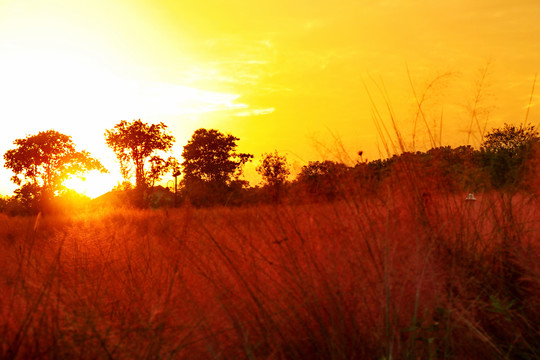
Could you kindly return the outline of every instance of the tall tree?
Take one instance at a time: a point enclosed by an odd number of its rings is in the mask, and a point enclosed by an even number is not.
[[[221,202],[234,190],[241,189],[246,183],[240,179],[243,171],[243,165],[252,159],[254,155],[236,152],[238,138],[230,134],[226,135],[214,129],[197,129],[184,147],[182,155],[184,160],[182,164],[184,177],[183,182],[185,191],[195,203],[200,205]]]
[[[106,130],[105,135],[106,143],[114,152],[120,164],[120,169],[125,181],[128,181],[133,175],[133,168],[135,173],[136,188],[141,190],[153,185],[157,181],[173,167],[174,161],[172,157],[165,158],[160,155],[170,151],[175,140],[173,136],[167,133],[167,126],[162,123],[149,125],[140,119],[130,122],[123,120],[112,129]]]
[[[15,174],[11,179],[15,184],[21,186],[16,191],[17,196],[28,205],[40,199],[49,199],[58,194],[63,188],[63,182],[71,175],[80,175],[85,172],[92,170],[106,171],[99,161],[91,157],[87,151],[77,151],[71,137],[52,130],[39,132],[37,135],[30,135],[25,138],[15,140],[16,149],[8,150],[4,155],[5,167],[12,170]]]
[[[238,180],[242,173],[242,169],[243,165],[252,159],[253,155],[245,153],[237,153],[236,150],[238,138],[228,134],[226,135],[214,129],[209,130],[201,128],[195,131],[192,137],[184,147],[182,155],[184,160],[182,164],[184,171],[184,178],[186,181],[195,180],[200,180],[212,183],[216,183],[227,184],[234,180]]]

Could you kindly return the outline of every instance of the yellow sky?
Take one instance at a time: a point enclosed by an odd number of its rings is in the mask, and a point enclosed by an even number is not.
[[[383,91],[387,96],[408,146],[412,150],[415,108],[408,70],[418,96],[436,79],[426,96],[424,110],[432,132],[439,138],[442,116],[442,144],[459,145],[468,141],[477,146],[479,134],[467,135],[471,117],[470,111],[483,71],[488,68],[477,109],[479,121],[489,128],[507,122],[523,122],[535,75],[540,69],[540,4],[539,0],[371,1],[358,0],[266,1],[231,0],[167,1],[128,1],[0,0],[0,153],[10,149],[14,139],[52,128],[72,136],[77,145],[99,157],[112,174],[99,179],[104,192],[117,182],[117,169],[112,152],[104,144],[103,131],[123,119],[166,123],[177,140],[175,151],[178,156],[194,130],[201,127],[214,128],[240,137],[239,150],[255,154],[255,164],[263,152],[279,151],[298,167],[310,160],[335,159],[336,142],[341,142],[351,155],[362,149],[369,160],[384,156],[384,147],[374,124],[369,92],[383,116],[388,121]],[[423,150],[431,145],[422,120],[417,122],[414,140],[416,149]],[[0,174],[0,193],[8,194],[15,188],[9,181],[11,173],[2,167]],[[539,85],[529,111],[529,121],[539,126]]]

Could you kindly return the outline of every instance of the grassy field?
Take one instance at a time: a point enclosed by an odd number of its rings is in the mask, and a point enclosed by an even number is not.
[[[536,196],[519,194],[510,197],[495,193],[477,194],[477,201],[465,202],[465,194],[419,193],[416,181],[396,182],[378,194],[365,196],[351,192],[333,202],[299,203],[291,199],[280,204],[230,208],[197,209],[189,207],[165,210],[91,209],[60,216],[8,217],[0,214],[0,358],[159,359],[180,358],[207,359],[540,359],[540,204]]]

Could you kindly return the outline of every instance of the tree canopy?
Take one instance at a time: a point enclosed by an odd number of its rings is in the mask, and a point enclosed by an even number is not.
[[[183,172],[183,192],[192,203],[196,205],[229,204],[240,198],[240,194],[247,182],[240,179],[243,171],[243,165],[252,159],[254,155],[236,152],[238,138],[230,134],[226,135],[214,129],[209,130],[201,128],[195,131],[192,137],[184,147],[182,154],[184,160],[182,164]]]
[[[481,146],[481,150],[492,152],[505,152],[513,156],[519,155],[519,153],[527,148],[535,140],[539,140],[539,133],[533,125],[523,125],[517,126],[508,124],[504,124],[503,128],[496,128],[490,131],[486,136]]]
[[[226,135],[214,129],[209,130],[201,128],[195,131],[192,137],[184,147],[182,154],[184,160],[182,164],[185,181],[202,181],[211,183],[228,184],[234,180],[238,180],[242,173],[243,165],[252,159],[253,155],[245,153],[237,153],[236,150],[238,138],[229,134]]]
[[[265,184],[272,187],[277,187],[283,185],[287,180],[287,178],[290,173],[289,165],[285,156],[283,155],[279,155],[277,151],[273,153],[267,153],[263,154],[262,158],[259,164],[256,168],[256,170],[262,177]]]
[[[52,130],[39,132],[37,135],[30,135],[25,138],[13,141],[17,148],[7,151],[4,155],[5,167],[12,170],[15,174],[11,179],[15,184],[21,186],[15,193],[26,201],[32,201],[44,196],[51,197],[63,189],[63,183],[70,175],[80,175],[85,172],[92,170],[106,171],[99,161],[91,157],[87,151],[77,151],[71,137]]]
[[[492,185],[496,188],[502,188],[511,189],[523,183],[525,169],[525,165],[531,152],[532,145],[540,140],[538,132],[534,126],[530,125],[521,125],[517,127],[514,125],[504,124],[503,128],[496,128],[490,131],[486,136],[481,146],[482,162],[491,179]]]
[[[479,150],[469,146],[433,148],[424,152],[405,152],[386,159],[364,161],[359,151],[360,159],[353,167],[334,161],[311,161],[301,168],[294,181],[286,184],[290,171],[287,159],[276,151],[264,154],[255,170],[262,176],[263,187],[251,187],[242,177],[244,165],[253,159],[253,155],[237,151],[239,138],[213,129],[197,129],[182,150],[182,164],[171,156],[164,157],[172,148],[174,137],[169,134],[165,124],[147,124],[138,119],[131,122],[123,120],[105,132],[105,141],[119,159],[121,173],[125,181],[117,190],[125,191],[126,199],[137,205],[147,206],[155,184],[169,171],[175,179],[175,200],[177,179],[182,174],[180,185],[180,198],[197,205],[253,203],[281,199],[283,195],[314,195],[317,200],[331,200],[346,191],[347,186],[354,186],[355,190],[375,193],[395,177],[407,176],[413,167],[418,173],[430,174],[425,179],[422,190],[461,191],[476,191],[482,189],[498,189],[511,194],[522,189],[527,191],[534,190],[530,180],[536,173],[540,150],[540,135],[533,125],[504,125],[487,133]],[[23,208],[42,206],[41,200],[55,197],[54,206],[58,203],[59,195],[65,196],[64,181],[71,176],[79,176],[90,170],[106,171],[99,161],[85,151],[77,151],[71,137],[49,129],[14,141],[15,148],[4,153],[5,167],[13,171],[12,181],[19,186],[9,204],[16,202]],[[135,177],[135,189],[132,181]]]
[[[114,152],[120,164],[120,171],[126,182],[135,174],[136,188],[143,189],[152,185],[157,181],[173,167],[175,163],[172,157],[166,159],[160,156],[160,152],[166,152],[170,151],[175,140],[173,136],[167,133],[167,126],[162,123],[149,125],[140,119],[130,122],[123,120],[112,129],[106,130],[105,135],[106,143]]]

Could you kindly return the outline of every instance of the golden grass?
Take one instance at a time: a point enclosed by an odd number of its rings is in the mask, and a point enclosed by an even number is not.
[[[122,359],[155,358],[226,359],[464,359],[529,358],[540,357],[540,241],[539,204],[536,197],[518,194],[511,198],[497,193],[477,194],[477,202],[464,202],[465,194],[432,193],[428,200],[417,195],[422,181],[401,181],[371,197],[349,194],[333,202],[299,205],[295,202],[234,208],[197,209],[188,207],[165,210],[104,209],[60,216],[44,216],[37,224],[34,217],[0,217],[0,358],[99,358]]]

